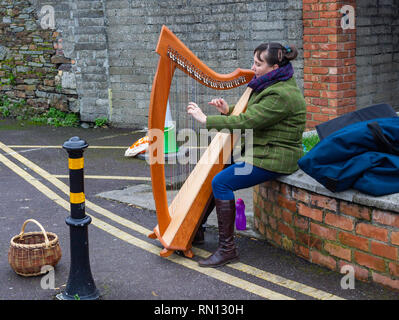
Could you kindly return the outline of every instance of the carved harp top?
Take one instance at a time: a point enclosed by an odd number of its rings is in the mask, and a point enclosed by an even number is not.
[[[155,159],[163,159],[163,139],[158,138],[154,132],[163,132],[164,128],[167,104],[173,76],[175,69],[178,68],[201,84],[216,90],[228,90],[248,83],[253,77],[254,73],[250,70],[237,69],[229,74],[219,74],[208,67],[200,60],[165,26],[163,25],[156,50],[160,57],[151,92],[148,123],[150,146],[149,150],[150,166],[153,192],[157,214],[158,226],[154,228],[154,233],[149,236],[153,238],[158,237],[164,247],[164,257],[174,250],[190,250],[193,234],[197,228],[202,212],[211,193],[211,179],[223,168],[223,164],[214,164],[203,166],[200,160],[189,177],[186,181],[190,186],[190,194],[179,192],[169,207],[168,206],[163,162],[158,161]],[[252,89],[247,88],[234,109],[233,114],[238,114],[244,111]],[[214,149],[207,151],[216,154],[215,163],[219,160],[219,151]],[[156,141],[157,146],[156,150],[152,149]]]

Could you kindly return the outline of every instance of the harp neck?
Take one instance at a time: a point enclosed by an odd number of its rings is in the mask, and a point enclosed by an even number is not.
[[[177,68],[178,68],[197,81],[201,84],[216,90],[228,90],[240,86],[249,82],[253,77],[255,73],[251,70],[237,68],[234,72],[227,74],[221,74],[214,71],[205,64],[188,48],[165,26],[163,26],[161,32],[156,51],[161,57],[166,57],[172,61],[173,61]]]

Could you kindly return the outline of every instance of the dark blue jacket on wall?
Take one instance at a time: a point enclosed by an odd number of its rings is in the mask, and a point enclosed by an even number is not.
[[[355,123],[337,131],[321,141],[302,158],[297,162],[300,168],[332,192],[339,192],[352,188],[370,195],[380,196],[399,192],[399,117],[369,120]]]

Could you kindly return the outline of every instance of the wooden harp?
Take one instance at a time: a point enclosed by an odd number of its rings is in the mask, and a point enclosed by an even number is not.
[[[222,170],[230,155],[235,142],[239,137],[226,133],[217,133],[169,206],[167,197],[163,157],[163,140],[159,136],[159,132],[163,132],[164,128],[166,111],[172,78],[177,68],[200,84],[218,90],[228,90],[247,83],[253,78],[254,74],[251,70],[237,69],[229,74],[220,74],[213,71],[196,57],[167,27],[163,25],[156,50],[160,57],[152,87],[149,110],[148,133],[150,143],[149,150],[149,156],[153,195],[155,203],[158,224],[149,236],[154,239],[158,238],[164,248],[159,254],[165,258],[176,250],[183,251],[186,257],[192,257],[191,244],[195,234],[200,224],[206,206],[212,192],[211,182],[214,176]],[[247,88],[235,106],[232,114],[237,115],[245,111],[252,89]],[[226,147],[231,149],[226,151]]]

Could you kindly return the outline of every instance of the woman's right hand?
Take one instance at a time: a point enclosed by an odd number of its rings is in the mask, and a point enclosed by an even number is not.
[[[216,107],[218,111],[222,113],[223,114],[227,114],[229,111],[229,107],[226,101],[222,98],[217,98],[215,99],[211,99],[213,100],[207,103],[210,105],[212,105]]]

